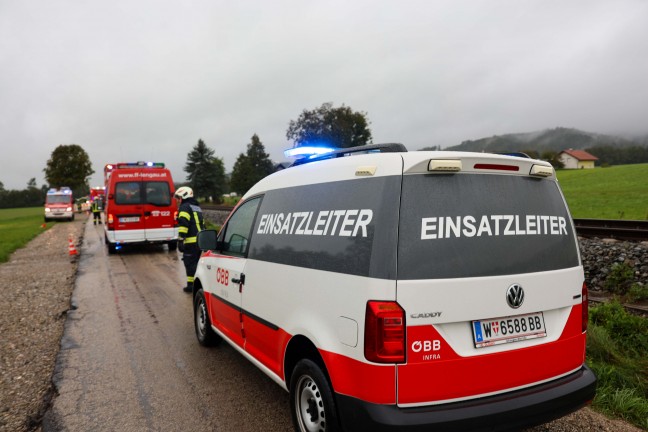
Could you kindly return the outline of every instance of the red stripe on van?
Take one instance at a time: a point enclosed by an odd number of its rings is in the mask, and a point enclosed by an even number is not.
[[[432,325],[425,326],[407,327],[409,349],[414,341],[423,340],[441,340],[441,345],[436,353],[431,350],[426,360],[398,366],[398,403],[403,404],[424,403],[470,397],[506,390],[550,379],[578,368],[584,363],[585,343],[585,334],[581,332],[581,305],[572,306],[569,318],[561,336],[557,341],[536,346],[497,353],[480,355],[472,357],[460,357],[444,340]]]
[[[320,350],[328,371],[335,392],[355,397],[368,402],[380,404],[396,404],[396,370],[395,365],[381,365],[362,362],[336,353]]]

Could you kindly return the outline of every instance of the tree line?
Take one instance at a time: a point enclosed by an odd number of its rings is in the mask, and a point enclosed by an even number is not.
[[[184,169],[187,174],[185,181],[177,184],[191,186],[197,199],[221,202],[224,194],[233,192],[240,196],[244,195],[254,184],[277,169],[271,160],[259,136],[254,134],[244,153],[240,153],[234,164],[231,174],[226,173],[223,161],[201,138],[189,152]],[[585,150],[599,158],[598,164],[602,166],[648,162],[648,146],[623,144],[619,146],[602,144],[599,137],[572,129],[555,128],[530,141],[527,136],[514,134],[464,142],[446,150],[483,151],[493,152],[502,151],[522,151],[534,158],[547,160],[557,167],[563,166],[556,156],[560,153],[555,149],[570,145],[576,148],[582,148],[590,144]],[[344,105],[336,108],[329,102],[310,110],[304,110],[297,119],[289,122],[286,137],[296,147],[307,145],[345,148],[370,144],[373,140],[366,113],[355,111]],[[88,180],[94,172],[88,155],[79,144],[60,145],[54,150],[43,171],[49,186],[38,187],[33,177],[24,190],[6,190],[0,181],[0,208],[38,206],[42,205],[48,188],[66,186],[71,188],[75,197],[82,197],[89,193]],[[421,150],[441,150],[440,145]]]
[[[201,138],[188,154],[184,170],[187,174],[186,181],[175,186],[188,185],[194,190],[194,196],[200,199],[221,202],[223,195],[232,192],[242,195],[261,179],[275,171],[275,166],[257,134],[253,134],[245,153],[240,153],[236,160],[230,175],[226,174],[223,161]],[[303,110],[297,120],[290,120],[286,135],[287,139],[293,141],[293,148],[305,145],[323,145],[340,148],[345,148],[371,143],[371,133],[365,112],[357,112],[346,106],[334,107],[332,103],[325,103],[313,110]],[[35,179],[31,179],[26,190],[6,190],[0,181],[0,208],[43,206],[47,190],[52,187],[67,186],[71,188],[75,197],[81,197],[89,194],[88,180],[94,172],[89,156],[82,147],[76,144],[57,146],[43,170],[48,184],[38,188]]]

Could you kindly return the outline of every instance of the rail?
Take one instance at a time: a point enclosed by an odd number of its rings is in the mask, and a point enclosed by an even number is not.
[[[574,219],[574,224],[578,235],[585,237],[590,237],[611,238],[620,240],[643,241],[648,241],[648,221],[634,220],[617,220],[595,219]]]

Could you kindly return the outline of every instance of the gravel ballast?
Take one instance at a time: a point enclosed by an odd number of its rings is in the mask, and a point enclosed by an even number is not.
[[[0,280],[2,284],[0,300],[0,431],[41,431],[41,420],[50,403],[51,398],[56,397],[51,380],[75,281],[77,268],[76,257],[69,254],[69,239],[72,238],[76,249],[80,250],[84,225],[87,219],[86,215],[77,215],[77,219],[70,223],[57,223],[12,255],[9,262],[0,265]],[[633,243],[611,243],[598,240],[581,241],[584,257],[594,257],[584,263],[587,272],[603,282],[599,268],[606,265],[608,256],[610,263],[619,262],[620,258],[614,254],[621,253],[628,259],[630,252],[645,264],[648,245]],[[587,407],[575,413],[551,423],[534,428],[529,431],[617,431],[628,432],[641,430],[623,422],[610,420]],[[637,280],[642,283],[646,282],[643,270],[639,264]]]

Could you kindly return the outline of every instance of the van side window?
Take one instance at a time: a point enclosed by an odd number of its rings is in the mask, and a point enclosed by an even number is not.
[[[140,182],[118,182],[115,187],[115,203],[123,205],[134,204],[141,204],[140,189]]]
[[[227,255],[242,256],[246,256],[249,245],[249,239],[251,235],[254,222],[258,207],[261,201],[261,197],[256,197],[242,204],[230,218],[227,224],[220,234],[218,240],[223,242],[223,248],[222,253]]]
[[[171,205],[171,198],[169,186],[168,182],[145,182],[146,198],[146,203],[158,206],[167,206]]]

